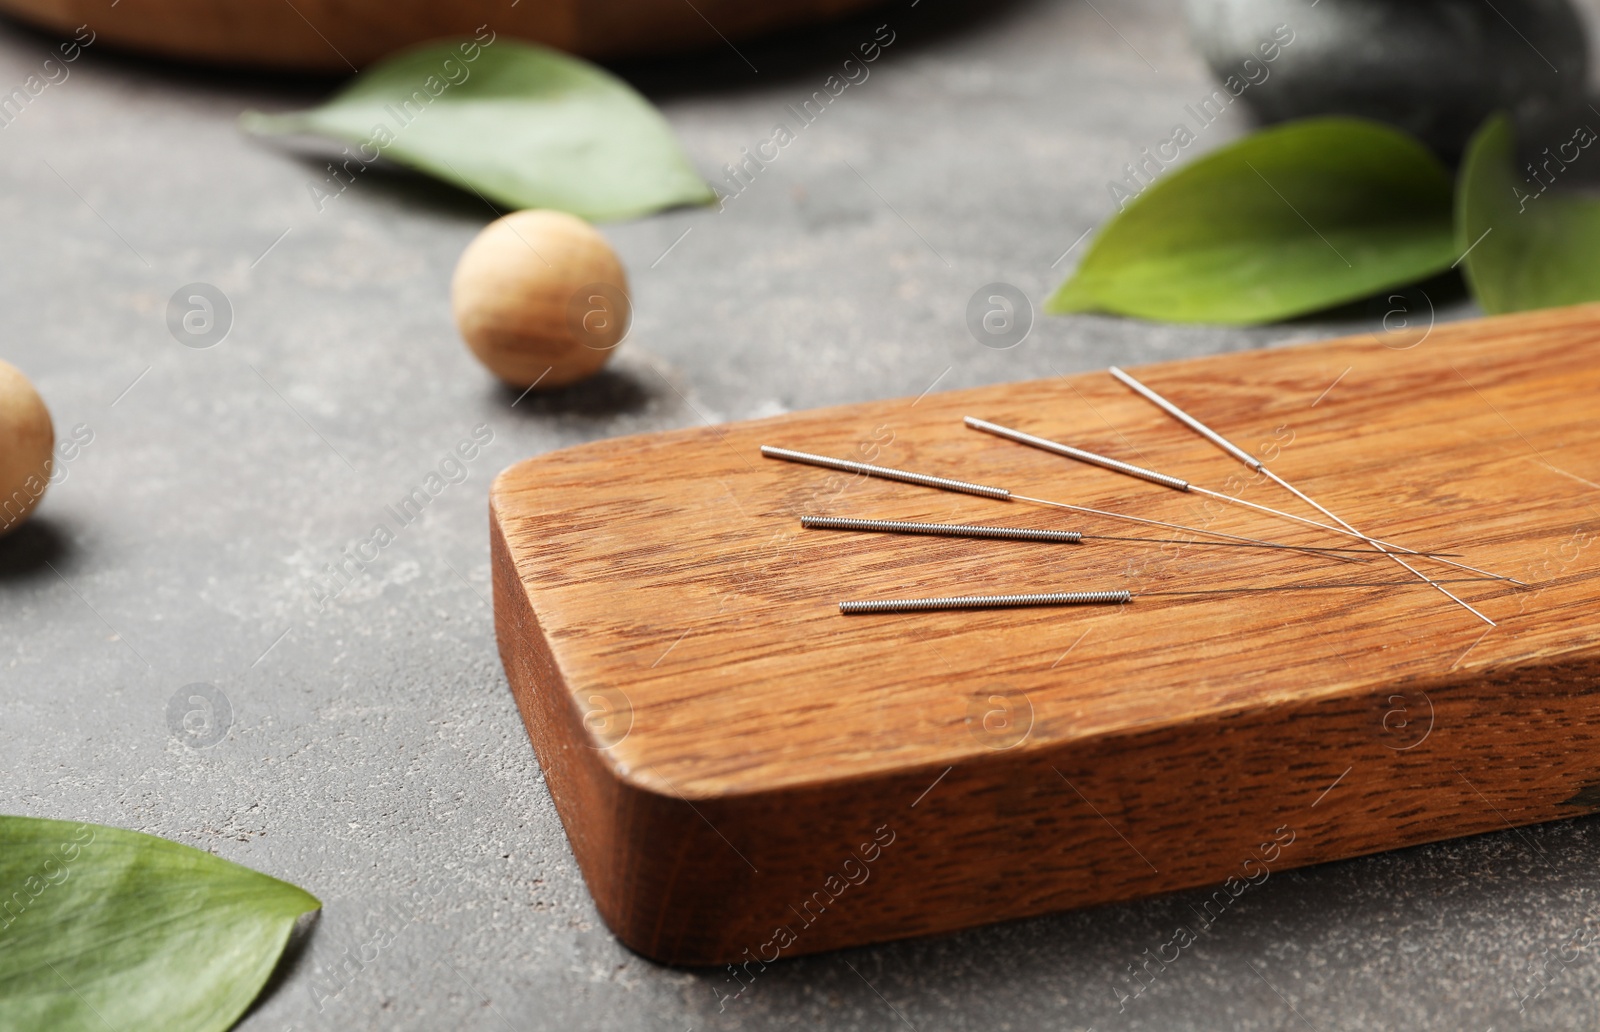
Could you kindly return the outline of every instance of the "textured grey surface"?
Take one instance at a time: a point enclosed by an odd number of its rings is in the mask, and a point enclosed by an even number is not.
[[[929,1],[787,40],[726,52],[625,70],[659,101],[707,175],[759,140],[883,22],[899,33],[888,53],[723,211],[680,212],[606,229],[634,276],[637,322],[611,373],[592,384],[514,405],[455,340],[445,294],[454,259],[489,215],[476,198],[374,172],[318,213],[309,197],[317,166],[239,136],[233,119],[245,107],[290,108],[327,87],[168,69],[92,50],[0,132],[0,195],[9,253],[0,285],[0,352],[32,376],[63,429],[88,423],[95,437],[27,529],[0,544],[0,779],[6,811],[119,824],[172,837],[295,881],[322,896],[327,910],[279,984],[243,1025],[250,1030],[969,1029],[1559,1029],[1597,1024],[1600,958],[1580,951],[1523,1015],[1512,1003],[1529,961],[1600,922],[1600,823],[1578,820],[1276,875],[1245,897],[1123,1014],[1112,990],[1128,963],[1166,939],[1198,893],[779,963],[719,1012],[723,973],[663,969],[622,949],[599,922],[576,869],[498,666],[488,605],[485,488],[495,471],[522,457],[599,437],[1223,350],[1377,327],[1371,313],[1243,333],[1094,318],[1042,318],[1022,346],[994,352],[966,333],[965,302],[981,283],[1010,281],[1038,303],[1082,252],[1062,253],[1112,208],[1105,184],[1211,89],[1174,8],[1147,0],[948,6]],[[488,450],[335,599],[318,606],[324,573],[477,425],[494,430]],[[227,340],[207,351],[181,347],[165,326],[167,298],[192,280],[218,285],[236,312]],[[194,682],[216,685],[233,711],[220,743],[192,749],[168,726],[168,700]],[[0,87],[36,70],[56,41],[0,25]],[[1233,114],[1201,135],[1207,148],[1243,130]],[[1442,313],[1470,314],[1441,295]]]

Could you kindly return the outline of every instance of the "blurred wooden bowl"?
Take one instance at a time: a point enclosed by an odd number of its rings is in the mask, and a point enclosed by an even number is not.
[[[96,42],[159,56],[211,63],[311,72],[347,72],[414,43],[446,36],[469,36],[485,24],[499,35],[526,39],[585,56],[605,58],[692,49],[787,26],[830,18],[873,5],[882,0],[698,0],[692,5],[684,0],[522,0],[513,7],[502,0],[397,0],[387,3],[359,0],[126,0],[110,7],[102,0],[0,0],[0,12],[69,38],[74,28],[87,24],[96,34]]]

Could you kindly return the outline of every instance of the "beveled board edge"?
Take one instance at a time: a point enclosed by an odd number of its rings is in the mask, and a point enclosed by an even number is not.
[[[766,962],[774,958],[1221,882],[1229,892],[1291,867],[1595,810],[1594,690],[1600,670],[1592,657],[1529,661],[1499,670],[1447,671],[1357,698],[1319,698],[1208,715],[1203,723],[1153,728],[1024,753],[1001,753],[948,770],[920,769],[853,781],[827,778],[775,792],[686,799],[617,772],[593,741],[542,640],[532,605],[494,517],[496,608],[501,655],[575,852],[604,918],[624,942],[648,956],[677,963]],[[1398,699],[1427,701],[1434,734],[1402,749],[1381,732]],[[1485,321],[1464,332],[1491,332],[1509,322],[1595,320],[1595,308]],[[1193,840],[1195,814],[1207,816],[1207,839]],[[818,842],[834,845],[832,864],[817,859]],[[1041,842],[1073,844],[1070,858]]]

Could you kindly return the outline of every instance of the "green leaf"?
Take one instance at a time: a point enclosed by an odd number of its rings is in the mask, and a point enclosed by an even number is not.
[[[543,47],[503,39],[485,44],[468,40],[426,45],[385,60],[360,74],[323,107],[276,117],[247,111],[242,124],[253,133],[316,133],[351,143],[346,180],[353,179],[379,154],[514,208],[554,208],[591,220],[626,219],[672,206],[714,202],[715,195],[688,162],[663,116],[625,82],[586,62]],[[331,176],[321,192],[335,195],[343,185]]]
[[[1323,117],[1293,122],[1251,134],[1161,176],[1105,226],[1073,275],[1045,304],[1048,311],[1063,313],[1096,310],[1171,322],[1256,323],[1302,315],[1421,279],[1448,268],[1454,260],[1450,178],[1436,158],[1408,135],[1374,122],[1344,117]]]
[[[1470,142],[1460,170],[1457,200],[1458,248],[1466,254],[1464,265],[1468,282],[1482,309],[1492,314],[1600,300],[1600,201],[1564,194],[1537,180],[1530,182],[1515,171],[1515,133],[1509,118],[1497,114],[1484,124]],[[1551,150],[1558,155],[1569,150],[1577,155],[1598,137],[1593,130],[1581,125],[1569,142]],[[1558,180],[1563,169],[1541,167],[1548,179]]]
[[[103,826],[0,815],[0,1028],[57,1032],[160,1029],[164,1032],[218,1032],[231,1026],[252,1002],[271,972],[299,915],[320,908],[320,901],[296,887],[193,848],[148,835]]]

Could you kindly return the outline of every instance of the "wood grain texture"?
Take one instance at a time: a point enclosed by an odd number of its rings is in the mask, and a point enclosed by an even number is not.
[[[1370,336],[1132,370],[1358,527],[1416,548],[1446,549],[1535,585],[1521,592],[1494,581],[1450,585],[1499,623],[1490,629],[1425,585],[1195,598],[1144,598],[1116,607],[840,617],[838,599],[1122,588],[1146,590],[1407,579],[1387,560],[1353,566],[1293,553],[1115,542],[1050,545],[801,531],[802,513],[1142,533],[1126,524],[763,460],[758,446],[772,444],[993,484],[1022,493],[1302,544],[1343,544],[1335,535],[1156,487],[963,428],[969,414],[1153,467],[1244,498],[1314,516],[1102,373],[879,402],[592,444],[527,460],[502,473],[491,492],[497,632],[507,673],[580,865],[606,922],[633,949],[668,962],[758,964],[786,956],[1216,883],[1223,896],[1272,870],[1594,811],[1600,658],[1594,607],[1600,536],[1600,305],[1439,326],[1420,345],[1399,351]]]
[[[87,24],[97,33],[97,43],[184,60],[293,70],[344,73],[416,43],[448,36],[470,36],[484,24],[503,35],[529,40],[587,56],[609,58],[723,45],[723,37],[738,38],[861,9],[881,0],[764,0],[760,4],[729,0],[698,0],[693,6],[678,0],[531,0],[512,6],[497,0],[375,2],[371,0],[234,0],[125,0],[112,6],[95,0],[0,0],[0,11],[41,28],[70,36],[75,27]]]

